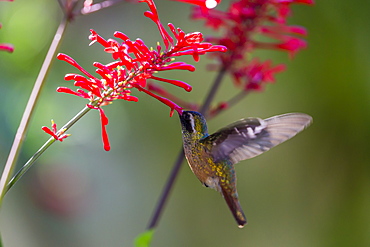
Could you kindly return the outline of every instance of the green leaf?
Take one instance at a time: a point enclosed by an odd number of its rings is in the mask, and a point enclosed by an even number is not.
[[[135,247],[150,247],[150,243],[152,239],[154,233],[154,229],[153,229],[146,231],[138,235],[135,239],[134,244],[135,242]]]

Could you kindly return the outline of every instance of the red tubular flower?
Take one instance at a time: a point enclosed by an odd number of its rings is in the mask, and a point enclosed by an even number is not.
[[[156,80],[169,83],[177,86],[182,87],[188,92],[189,92],[193,89],[192,88],[190,85],[178,80],[171,80],[157,77],[153,76],[151,76],[151,78]]]
[[[74,95],[82,98],[89,99],[88,108],[99,110],[101,119],[102,133],[102,138],[105,150],[109,150],[110,148],[106,127],[108,120],[101,107],[119,99],[137,102],[138,98],[131,95],[131,90],[135,88],[139,91],[143,92],[170,107],[172,115],[175,110],[181,113],[182,108],[167,98],[157,95],[149,89],[147,89],[147,80],[151,79],[177,86],[189,92],[192,90],[192,86],[180,80],[167,79],[155,76],[154,73],[167,70],[182,70],[195,71],[195,66],[182,62],[174,62],[175,57],[187,55],[192,55],[195,61],[199,61],[199,56],[211,52],[220,51],[225,52],[226,48],[220,45],[213,45],[207,42],[203,42],[203,34],[198,32],[187,33],[170,23],[168,26],[172,35],[167,31],[160,21],[155,4],[153,0],[141,0],[147,4],[150,10],[144,13],[145,16],[151,19],[156,25],[162,37],[165,47],[158,46],[156,50],[148,48],[141,39],[130,40],[128,36],[120,32],[115,32],[113,36],[121,41],[110,39],[106,40],[92,29],[89,37],[91,44],[98,43],[104,47],[104,51],[110,54],[115,61],[105,65],[97,62],[94,63],[96,70],[97,77],[89,73],[72,58],[65,54],[58,54],[57,58],[70,64],[80,71],[84,75],[74,74],[67,74],[64,79],[74,81],[74,85],[80,88],[75,91],[65,87],[59,87],[57,91]]]
[[[300,50],[306,48],[307,44],[303,37],[308,34],[303,27],[295,26],[291,26],[287,24],[287,19],[291,12],[290,5],[294,3],[308,4],[309,5],[313,4],[313,0],[234,0],[226,11],[214,10],[209,10],[202,8],[195,8],[192,15],[193,19],[205,19],[205,25],[214,29],[223,31],[222,37],[209,37],[207,40],[213,43],[226,46],[229,50],[225,53],[211,55],[220,61],[222,67],[228,70],[233,77],[234,81],[237,86],[241,86],[244,90],[262,90],[265,83],[274,81],[274,74],[284,70],[284,65],[272,66],[270,61],[262,62],[256,59],[249,61],[250,54],[256,49],[273,49],[287,52],[291,58]],[[268,42],[261,42],[261,36],[264,36],[264,40],[271,40]]]
[[[253,59],[249,64],[245,66],[233,71],[233,77],[235,85],[241,88],[246,91],[259,91],[263,90],[266,83],[273,83],[275,80],[274,74],[285,70],[285,66],[281,64],[274,67],[271,64],[273,63],[270,61],[261,62],[257,59]]]
[[[6,51],[12,53],[14,50],[14,46],[11,44],[1,43],[0,46],[0,51]]]
[[[286,51],[292,56],[298,51],[306,47],[306,42],[302,39],[293,35],[306,35],[306,30],[301,27],[287,25],[286,20],[290,13],[290,4],[297,3],[314,4],[309,0],[239,0],[231,3],[228,11],[212,10],[206,10],[199,8],[194,10],[192,17],[196,19],[206,19],[206,25],[214,29],[220,29],[224,30],[224,35],[218,38],[214,37],[207,39],[212,42],[224,45],[229,49],[227,53],[217,55],[223,65],[229,67],[231,63],[236,64],[238,60],[246,61],[246,55],[257,48],[263,48],[276,49]],[[278,42],[262,43],[255,39],[258,35],[266,36]]]
[[[214,9],[211,10],[204,7],[200,2],[206,2],[199,0],[175,0],[175,1],[191,3],[198,6],[193,9],[192,18],[205,20],[205,25],[223,34],[219,37],[208,37],[206,41],[221,45],[227,47],[227,52],[210,54],[214,59],[219,61],[219,65],[209,65],[210,69],[227,71],[232,77],[235,85],[244,91],[238,94],[228,102],[224,102],[209,111],[209,116],[213,116],[236,102],[246,95],[245,92],[258,91],[262,91],[267,83],[271,83],[275,81],[275,75],[286,69],[283,64],[273,66],[271,61],[262,62],[255,58],[251,60],[251,53],[257,49],[272,49],[287,52],[291,58],[300,50],[306,48],[307,44],[303,37],[307,35],[306,29],[302,27],[287,24],[287,19],[291,14],[291,4],[302,4],[313,5],[313,0],[237,0],[231,1],[229,8],[225,11]]]
[[[163,103],[169,106],[170,106],[171,110],[170,115],[171,117],[173,114],[175,109],[181,116],[183,108],[179,106],[173,102],[169,100],[166,98],[159,96],[144,88],[138,85],[135,85],[136,88],[140,91],[142,91],[151,96],[157,99]]]
[[[51,129],[45,126],[42,127],[42,130],[46,133],[52,136],[56,140],[62,141],[69,136],[71,135],[69,134],[65,134],[65,130],[57,131],[57,127],[56,123],[52,120],[51,121]]]
[[[106,125],[108,125],[108,118],[107,118],[103,109],[99,107],[95,107],[90,105],[88,105],[89,108],[98,110],[100,115],[101,124],[102,130],[102,139],[103,145],[105,150],[108,151],[110,150],[110,145],[107,132],[106,129]]]
[[[147,89],[152,92],[163,97],[168,99],[173,102],[176,102],[177,104],[182,106],[187,109],[196,111],[197,110],[199,106],[197,104],[189,102],[186,101],[169,92],[164,88],[159,85],[154,83],[155,82],[150,81],[147,86]]]
[[[216,107],[210,110],[209,116],[212,117],[216,115],[222,111],[228,108],[229,108],[229,104],[226,102],[220,102]]]

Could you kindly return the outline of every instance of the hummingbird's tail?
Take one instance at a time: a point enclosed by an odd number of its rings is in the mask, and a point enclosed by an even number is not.
[[[247,223],[247,220],[242,209],[238,199],[237,194],[230,193],[225,187],[224,189],[221,185],[221,188],[222,194],[227,203],[227,204],[231,211],[237,223],[239,228],[243,228]]]

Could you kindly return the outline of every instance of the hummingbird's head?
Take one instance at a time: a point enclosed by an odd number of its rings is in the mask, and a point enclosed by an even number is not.
[[[183,133],[192,134],[196,134],[201,135],[201,137],[208,133],[207,128],[206,121],[203,115],[198,112],[192,111],[182,111],[184,112],[180,115],[180,119]]]

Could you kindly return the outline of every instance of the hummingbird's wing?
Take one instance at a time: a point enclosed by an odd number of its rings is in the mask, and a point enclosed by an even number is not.
[[[221,161],[226,159],[235,164],[242,160],[248,159],[256,156],[291,138],[308,126],[313,121],[311,116],[301,113],[290,113],[276,116],[264,120],[259,118],[250,118],[242,119],[233,123],[205,138],[200,140],[205,146],[209,146],[215,162]]]

